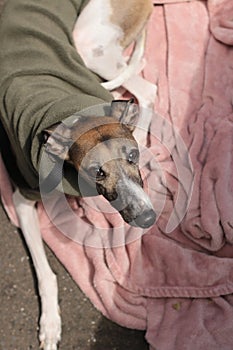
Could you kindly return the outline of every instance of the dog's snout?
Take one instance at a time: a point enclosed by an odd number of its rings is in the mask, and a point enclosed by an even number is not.
[[[153,209],[150,209],[145,211],[134,219],[136,225],[142,228],[148,228],[154,224],[156,219],[156,215]]]

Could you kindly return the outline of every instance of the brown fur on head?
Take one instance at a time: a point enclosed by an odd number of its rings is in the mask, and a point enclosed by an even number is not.
[[[125,221],[132,224],[138,220],[137,226],[146,227],[154,222],[155,215],[148,197],[142,189],[143,184],[139,170],[139,153],[138,146],[132,134],[134,128],[131,123],[138,115],[138,108],[129,101],[113,101],[111,117],[78,117],[76,122],[70,127],[63,124],[56,128],[52,127],[48,132],[50,136],[47,142],[47,152],[67,161],[73,165],[77,171],[91,186],[95,186],[98,193],[103,195],[121,214]],[[142,212],[147,214],[147,221],[146,223],[145,216],[141,217]]]
[[[138,146],[129,129],[125,125],[111,119],[111,123],[98,126],[81,135],[71,147],[69,152],[69,156],[74,166],[79,172],[89,183],[97,185],[96,186],[98,193],[103,195],[110,201],[116,198],[116,191],[117,183],[122,176],[124,175],[131,179],[142,187],[142,182],[138,166],[139,156]],[[105,118],[99,118],[104,122],[106,122]]]
[[[114,100],[111,105],[111,111],[109,116],[104,116],[100,117],[96,116],[76,116],[72,125],[68,126],[64,123],[56,124],[45,130],[44,133],[47,139],[46,150],[50,155],[76,164],[77,171],[81,162],[76,160],[82,158],[80,152],[84,152],[85,154],[95,145],[108,138],[125,137],[134,140],[132,133],[135,127],[139,113],[139,109],[137,105],[133,104],[133,99],[127,101],[119,100]],[[78,152],[77,149],[78,143],[80,148]],[[102,134],[102,141],[101,139],[101,133]]]

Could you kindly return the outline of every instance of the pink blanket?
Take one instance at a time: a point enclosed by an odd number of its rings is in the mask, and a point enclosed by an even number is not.
[[[150,24],[146,52],[147,64],[144,70],[144,77],[158,84],[158,95],[156,99],[156,113],[151,126],[151,146],[143,158],[143,173],[153,203],[159,215],[155,226],[146,232],[130,227],[123,223],[119,215],[109,209],[103,200],[91,198],[69,199],[71,210],[58,198],[52,207],[50,215],[58,219],[57,227],[52,224],[42,204],[37,207],[44,239],[93,303],[105,315],[123,326],[146,330],[146,337],[151,349],[168,350],[231,350],[233,346],[233,185],[232,169],[233,115],[232,111],[233,91],[233,4],[230,0],[188,1],[156,0]],[[3,163],[0,158],[0,187],[2,199],[12,221],[17,225],[17,220],[11,198],[11,188]],[[70,227],[69,237],[60,233]]]

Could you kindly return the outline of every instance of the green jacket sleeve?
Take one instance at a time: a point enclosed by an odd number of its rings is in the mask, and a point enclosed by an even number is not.
[[[0,110],[1,120],[9,139],[15,155],[17,165],[30,189],[38,189],[38,171],[42,139],[42,130],[87,107],[111,101],[112,97],[100,84],[99,78],[87,69],[77,52],[73,44],[72,31],[75,21],[86,1],[76,0],[8,0],[3,11],[0,21]]]

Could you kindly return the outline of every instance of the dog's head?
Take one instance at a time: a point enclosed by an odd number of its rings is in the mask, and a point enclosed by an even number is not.
[[[148,196],[143,189],[143,184],[139,169],[139,151],[138,146],[132,134],[134,128],[135,120],[138,116],[138,107],[130,101],[113,101],[110,116],[102,117],[78,117],[72,127],[63,125],[58,128],[52,128],[46,131],[50,136],[47,142],[47,151],[54,156],[58,157],[72,164],[78,172],[91,186],[96,187],[97,192],[102,195],[116,208],[127,223],[144,228],[150,227],[155,221],[155,214],[152,205]]]

